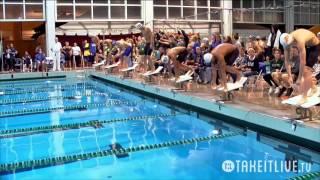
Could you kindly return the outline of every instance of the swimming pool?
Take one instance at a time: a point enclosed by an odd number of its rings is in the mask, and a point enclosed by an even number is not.
[[[93,79],[83,78],[64,78],[45,80],[5,82],[0,84],[0,161],[1,179],[132,179],[246,179],[250,178],[265,179],[284,179],[320,170],[320,154],[308,149],[284,142],[256,132],[231,125],[199,113],[190,111],[150,98]],[[279,167],[260,172],[253,168],[246,168],[246,161],[255,163],[273,161]],[[294,168],[289,168],[288,172],[275,172],[285,168],[281,162],[286,160],[297,160],[299,173],[293,172]],[[301,165],[308,163],[307,169]],[[236,168],[230,166],[230,160]]]

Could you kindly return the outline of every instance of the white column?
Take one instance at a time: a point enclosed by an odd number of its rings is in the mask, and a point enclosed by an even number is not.
[[[50,0],[46,0],[45,3],[46,11],[45,9],[46,15],[45,19],[46,21],[46,55],[51,57],[55,56],[54,55],[53,51],[50,50],[53,49],[55,42],[55,8],[55,1]]]
[[[153,9],[153,1],[151,0],[143,0],[141,1],[142,5],[142,18],[145,24],[147,24],[147,26],[153,30],[153,16],[154,18]]]
[[[232,35],[233,31],[233,24],[232,7],[232,1],[230,0],[221,0],[221,5],[223,9],[222,12],[222,27],[223,35],[225,36]]]
[[[294,9],[293,4],[294,6],[294,1],[292,0],[287,0],[285,1],[284,14],[285,28],[286,32],[290,32],[294,30]]]

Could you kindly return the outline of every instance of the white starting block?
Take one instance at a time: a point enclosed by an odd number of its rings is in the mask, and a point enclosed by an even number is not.
[[[240,81],[233,83],[226,83],[227,89],[226,94],[225,92],[225,97],[223,99],[227,101],[229,101],[233,99],[233,95],[232,92],[237,89],[242,88],[243,88],[244,84],[247,80],[249,78],[245,77],[241,77]],[[217,90],[221,91],[224,91],[224,88],[222,87]]]
[[[112,72],[112,68],[113,69],[119,66],[121,62],[119,60],[118,62],[113,64],[102,67],[106,70],[106,74],[108,72]]]
[[[307,97],[307,99],[305,103],[301,104],[299,104],[302,98],[302,95],[299,95],[282,101],[282,104],[286,104],[297,107],[296,108],[296,113],[299,117],[299,119],[304,119],[309,118],[309,120],[312,120],[312,110],[311,112],[310,108],[316,105],[320,104],[320,87],[317,87],[317,92],[312,95],[311,97]]]
[[[175,82],[175,83],[180,85],[180,88],[176,89],[172,89],[175,90],[183,90],[183,85],[184,83],[189,81],[193,79],[193,78],[192,76],[194,72],[190,70],[185,74],[180,76],[179,77]]]
[[[93,64],[92,67],[95,68],[102,66],[105,64],[106,60],[104,60],[99,63]]]
[[[123,69],[119,70],[124,73],[123,76],[124,77],[129,77],[129,73],[132,71],[133,71],[137,68],[139,64],[137,63],[136,63],[131,67],[130,67]]]
[[[153,75],[156,75],[160,73],[163,68],[163,66],[159,66],[155,71],[149,71],[143,74],[144,77],[148,78],[148,81],[151,82],[151,79]]]

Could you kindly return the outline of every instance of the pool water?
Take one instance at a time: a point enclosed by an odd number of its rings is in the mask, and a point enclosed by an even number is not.
[[[0,179],[246,179],[250,178],[259,179],[284,179],[304,174],[308,171],[315,172],[320,170],[320,157],[319,153],[252,131],[233,126],[217,119],[193,112],[180,109],[172,105],[168,105],[156,99],[151,99],[135,93],[89,78],[68,78],[55,80],[19,81],[0,84],[0,165],[52,158],[99,152],[112,149],[112,144],[117,143],[125,149],[164,143],[164,142],[181,141],[194,138],[198,139],[208,136],[212,136],[217,132],[225,135],[234,134],[231,136],[189,143],[182,143],[171,146],[162,147],[128,153],[128,156],[120,157],[113,155],[79,159],[75,161],[44,166],[39,165],[32,168],[0,172]],[[223,170],[222,165],[227,160],[235,161],[271,160],[279,162],[289,160],[298,160],[299,164],[310,163],[310,169],[306,169],[302,172],[227,172]],[[92,126],[79,126],[75,128],[66,128],[70,125],[89,122],[94,120],[103,122],[98,127]],[[16,129],[31,128],[36,127],[49,127],[46,131],[40,130],[29,130],[25,133],[13,133]],[[65,128],[54,128],[57,124]],[[114,119],[121,119],[115,123]],[[5,133],[4,130],[12,130]],[[304,170],[299,166],[300,170]]]

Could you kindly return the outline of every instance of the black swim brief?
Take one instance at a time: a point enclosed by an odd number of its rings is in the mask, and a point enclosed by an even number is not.
[[[151,48],[151,44],[150,43],[146,43],[144,50],[144,55],[146,56],[150,56],[151,55],[153,50]]]

